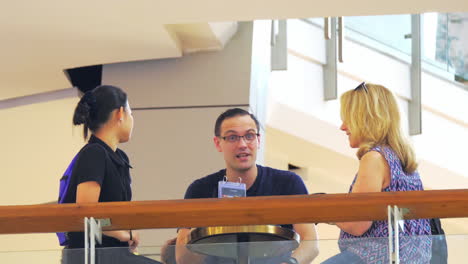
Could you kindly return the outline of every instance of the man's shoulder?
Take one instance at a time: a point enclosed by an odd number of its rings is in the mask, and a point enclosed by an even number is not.
[[[296,173],[289,171],[277,169],[265,166],[257,165],[258,169],[261,170],[262,170],[263,175],[267,176],[268,177],[273,177],[279,179],[286,179],[290,180],[292,176],[293,178],[298,177],[298,175]]]
[[[201,178],[195,180],[192,184],[203,184],[203,185],[216,183],[216,184],[221,180],[222,180],[225,175],[225,169],[223,169],[219,171],[208,175]]]
[[[275,193],[275,195],[284,195],[303,194],[307,194],[307,190],[303,181],[300,176],[293,172],[284,170],[277,169],[269,167],[259,166],[258,164],[259,170],[262,170],[262,181],[265,186],[270,186]]]
[[[185,199],[202,198],[208,198],[213,197],[214,199],[213,193],[219,181],[222,180],[225,174],[225,170],[222,170],[198,179],[192,182],[187,189],[184,197]]]
[[[266,180],[276,183],[281,184],[289,184],[293,182],[295,184],[303,185],[304,184],[302,178],[297,174],[291,171],[282,170],[269,167],[266,167],[258,165],[260,170],[261,168],[263,171],[263,176],[264,174]]]

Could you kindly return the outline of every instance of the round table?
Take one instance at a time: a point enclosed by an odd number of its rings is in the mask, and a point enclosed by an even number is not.
[[[209,227],[197,228],[192,230],[189,235],[187,247],[190,251],[206,255],[236,259],[238,264],[249,264],[251,259],[275,257],[287,255],[299,246],[300,236],[293,230],[273,225],[248,225],[246,226],[231,226]]]

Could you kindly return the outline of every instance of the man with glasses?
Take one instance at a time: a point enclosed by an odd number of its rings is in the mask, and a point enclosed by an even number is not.
[[[185,194],[185,199],[224,197],[220,193],[219,184],[224,182],[239,183],[245,184],[246,196],[290,195],[309,194],[301,178],[296,174],[288,171],[284,171],[262,166],[256,164],[256,157],[260,142],[259,123],[255,116],[240,108],[233,108],[222,113],[216,120],[213,140],[216,148],[224,157],[226,168],[203,178],[194,181],[188,188]],[[300,236],[302,241],[311,241],[302,243],[295,251],[292,258],[286,263],[309,263],[318,255],[317,237],[314,224],[295,224],[282,226],[295,230]],[[176,258],[178,264],[202,263],[201,257],[196,261],[194,256],[185,247],[190,229],[180,229],[177,237]]]

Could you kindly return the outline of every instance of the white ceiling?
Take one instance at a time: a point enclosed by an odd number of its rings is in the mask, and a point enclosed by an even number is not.
[[[185,51],[210,50],[222,48],[222,39],[226,32],[232,32],[232,22],[225,25],[224,33],[206,22],[251,20],[256,19],[279,18],[317,17],[333,15],[356,15],[410,13],[433,11],[468,11],[468,1],[462,0],[373,1],[369,0],[342,1],[282,0],[241,0],[233,1],[205,0],[191,1],[173,0],[169,1],[153,0],[128,0],[72,1],[51,0],[35,1],[17,0],[2,4],[0,12],[0,30],[1,34],[0,57],[0,100],[67,88],[71,86],[63,73],[63,69],[90,65],[181,56]]]

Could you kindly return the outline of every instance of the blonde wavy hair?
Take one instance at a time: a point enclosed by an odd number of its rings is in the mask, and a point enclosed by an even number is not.
[[[357,154],[358,160],[373,147],[381,145],[386,145],[392,148],[398,156],[402,163],[403,170],[407,173],[413,173],[417,168],[417,164],[414,152],[411,146],[401,131],[400,122],[400,115],[397,103],[395,97],[390,90],[381,85],[366,83],[365,87],[359,86],[356,89],[348,91],[341,96],[341,118],[353,135],[360,140],[360,145]]]

